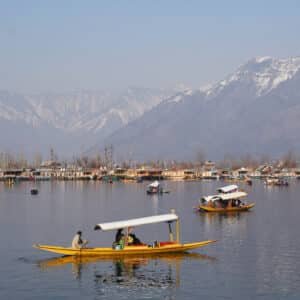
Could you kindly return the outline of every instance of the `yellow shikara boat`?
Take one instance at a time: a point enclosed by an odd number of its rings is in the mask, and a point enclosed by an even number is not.
[[[198,209],[207,212],[234,212],[247,211],[256,205],[254,204],[256,203],[252,203],[250,204],[244,205],[237,207],[231,207],[221,208],[217,208],[201,205],[199,205]]]
[[[233,212],[238,212],[247,211],[256,205],[254,203],[246,204],[241,202],[240,199],[246,197],[247,193],[243,191],[238,191],[238,186],[234,185],[230,185],[218,189],[219,194],[203,197],[200,201],[200,205],[196,208],[200,211],[207,212],[216,212],[220,213]]]
[[[215,242],[217,240],[210,240],[181,244],[179,236],[179,217],[173,212],[169,214],[159,215],[135,219],[114,222],[97,224],[94,229],[104,231],[122,229],[126,229],[126,236],[128,236],[128,228],[142,225],[165,222],[169,225],[169,241],[160,242],[156,242],[151,245],[142,244],[140,245],[124,245],[124,247],[103,247],[75,249],[71,247],[67,247],[48,245],[36,244],[32,246],[38,249],[63,255],[80,256],[85,256],[118,257],[122,256],[145,255],[154,255],[174,253],[182,253],[192,249],[196,249]],[[174,240],[171,223],[176,221],[176,239]]]

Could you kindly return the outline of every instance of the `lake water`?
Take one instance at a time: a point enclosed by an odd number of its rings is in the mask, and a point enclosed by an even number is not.
[[[248,201],[253,201],[257,204],[251,212],[225,215],[197,213],[192,210],[201,195],[213,194],[217,188],[226,184],[218,181],[182,182],[164,182],[165,187],[172,192],[161,196],[150,196],[145,193],[146,183],[119,183],[109,184],[98,182],[45,182],[39,183],[23,182],[10,187],[0,182],[0,271],[0,299],[300,299],[300,236],[299,232],[300,192],[300,182],[293,180],[289,187],[265,187],[261,181],[254,182],[253,187],[240,185],[249,192]],[[181,218],[181,238],[183,242],[217,239],[217,243],[192,251],[190,255],[180,255],[155,258],[129,258],[121,260],[100,260],[94,259],[78,261],[71,258],[60,258],[56,255],[32,248],[32,244],[39,243],[62,245],[69,245],[75,232],[81,228],[84,237],[90,241],[91,246],[110,246],[114,238],[114,232],[96,232],[92,230],[96,223],[133,218],[169,212],[173,207]],[[145,243],[168,239],[168,230],[165,224],[136,227],[135,232]],[[36,196],[30,195],[30,189],[36,186],[40,193]]]

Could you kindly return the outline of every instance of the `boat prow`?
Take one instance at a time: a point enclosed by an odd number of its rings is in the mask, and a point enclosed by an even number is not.
[[[92,256],[113,257],[135,255],[155,255],[164,254],[179,253],[183,253],[189,250],[196,249],[207,245],[216,242],[216,240],[208,240],[204,241],[182,244],[174,242],[175,243],[167,242],[159,242],[152,246],[147,245],[129,246],[125,246],[124,249],[102,248],[88,248],[74,249],[70,247],[66,247],[49,245],[44,245],[36,244],[32,246],[35,248],[45,251],[51,252],[62,255],[81,256]]]

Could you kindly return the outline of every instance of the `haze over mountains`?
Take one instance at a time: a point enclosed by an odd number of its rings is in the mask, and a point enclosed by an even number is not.
[[[77,92],[65,94],[22,95],[10,92],[0,92],[0,129],[2,133],[0,151],[22,151],[26,153],[47,152],[51,146],[59,153],[72,156],[81,152],[103,149],[105,145],[113,144],[116,157],[124,159],[194,159],[198,152],[204,152],[209,159],[222,159],[225,154],[235,155],[258,154],[280,155],[290,150],[300,151],[300,57],[281,59],[275,59],[268,57],[258,57],[250,60],[223,80],[205,88],[200,89],[172,90],[137,88],[132,88],[122,92]]]

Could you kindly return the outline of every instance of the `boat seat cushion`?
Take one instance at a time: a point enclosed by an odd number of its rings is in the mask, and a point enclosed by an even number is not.
[[[159,242],[159,246],[164,246],[169,245],[176,244],[176,242],[172,241],[161,241],[163,242]]]

